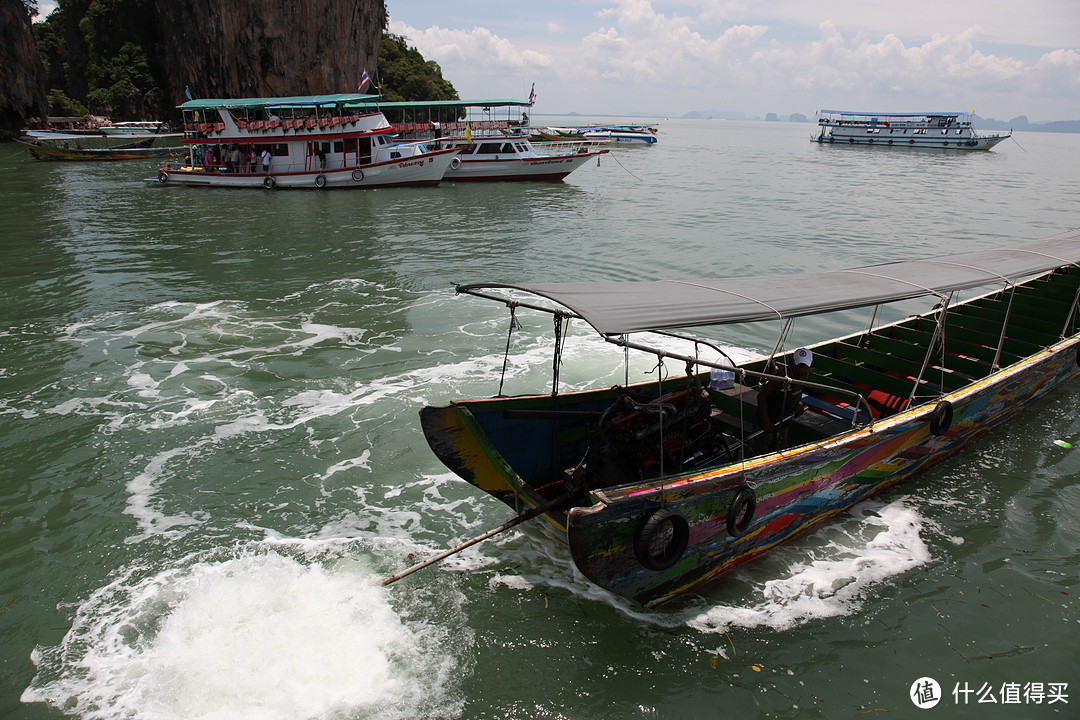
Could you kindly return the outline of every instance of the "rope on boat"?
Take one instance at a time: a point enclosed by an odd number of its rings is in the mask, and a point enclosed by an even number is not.
[[[511,344],[512,333],[521,325],[516,320],[516,313],[517,303],[513,301],[508,301],[507,304],[510,310],[510,322],[506,347],[504,355],[504,359],[498,394],[499,398],[503,396],[503,389],[508,363],[508,357]]]
[[[643,179],[639,177],[630,171],[618,161],[618,159],[609,153],[607,154],[618,164],[619,164],[622,169],[633,177],[643,183]],[[599,161],[599,155],[598,157],[598,163]]]
[[[558,393],[559,380],[563,349],[565,328],[569,322],[569,316],[561,313],[554,313],[554,322],[555,344],[553,362],[553,380],[552,397],[556,396]]]

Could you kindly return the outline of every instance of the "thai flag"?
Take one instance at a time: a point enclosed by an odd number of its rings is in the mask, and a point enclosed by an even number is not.
[[[530,91],[528,102],[531,104],[535,101],[536,97],[535,88],[535,83],[532,83],[532,87]]]
[[[365,68],[362,74],[361,78],[358,85],[358,91],[362,92],[367,85],[369,84],[371,79],[368,73]]]

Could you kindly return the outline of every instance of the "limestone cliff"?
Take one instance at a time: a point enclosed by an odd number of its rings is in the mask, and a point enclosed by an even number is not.
[[[59,0],[59,8],[34,30],[48,73],[48,87],[86,105],[92,113],[112,116],[113,120],[179,118],[174,108],[185,100],[185,88],[190,88],[193,97],[255,97],[353,92],[365,68],[374,76],[386,14],[384,0],[122,0]]]
[[[18,136],[28,117],[44,117],[46,109],[44,73],[32,39],[30,17],[23,0],[0,0],[0,139],[9,139]]]
[[[380,37],[387,20],[384,0],[235,0],[223,3],[216,0],[156,0],[164,65],[163,90],[174,106],[184,101],[184,88],[189,87],[194,97],[258,97],[355,92],[364,69],[375,75]]]

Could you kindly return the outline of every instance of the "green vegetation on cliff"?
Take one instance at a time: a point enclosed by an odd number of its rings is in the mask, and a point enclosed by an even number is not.
[[[177,68],[165,67],[166,48],[161,29],[162,21],[158,0],[59,0],[57,9],[33,27],[34,42],[44,66],[51,115],[71,116],[88,112],[117,119],[172,118],[185,81],[177,79]],[[378,68],[372,73],[387,100],[458,100],[458,93],[444,77],[438,64],[427,60],[401,36],[383,32],[380,39]],[[259,55],[262,67],[282,66],[297,73],[291,85],[305,88],[290,94],[314,94],[328,91],[321,88],[307,88],[303,67]],[[236,87],[233,91],[217,89],[228,97],[251,95],[251,88]],[[220,47],[206,47],[216,60],[230,55]],[[239,45],[253,42],[248,37],[227,38]],[[262,5],[262,12],[272,12],[269,5]],[[386,18],[380,1],[380,17]],[[365,92],[377,92],[370,86]],[[257,52],[267,53],[265,46]]]
[[[35,42],[45,65],[50,101],[69,99],[77,106],[85,104],[91,113],[123,118],[153,117],[166,110],[167,99],[162,89],[163,66],[151,62],[159,43],[158,23],[154,0],[60,0],[57,8],[44,22],[34,24]],[[60,114],[54,108],[49,113]]]
[[[384,32],[381,38],[377,79],[381,84],[382,93],[387,101],[460,100],[457,92],[451,83],[443,78],[440,66],[435,61],[426,61],[416,48],[408,46],[406,37]],[[367,92],[375,92],[369,88]]]

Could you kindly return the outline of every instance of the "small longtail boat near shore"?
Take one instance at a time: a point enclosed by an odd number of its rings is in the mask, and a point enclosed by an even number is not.
[[[555,377],[553,393],[457,401],[421,409],[423,434],[437,457],[457,475],[512,507],[520,517],[471,542],[541,514],[568,546],[576,568],[594,584],[650,608],[716,581],[727,571],[955,453],[1044,394],[1080,375],[1080,230],[1027,244],[846,270],[779,276],[645,282],[513,283],[484,282],[458,286],[458,292],[506,303],[512,313],[528,308],[555,315]],[[566,324],[571,320],[584,320],[605,340],[620,348],[651,353],[663,363],[686,363],[686,375],[637,384],[561,393],[557,376]],[[735,364],[712,342],[672,331],[778,320],[782,327],[772,356]],[[865,330],[793,351],[779,352],[793,318],[866,308]],[[903,320],[875,325],[879,307],[924,300],[933,307]],[[636,338],[640,332],[679,337],[686,350],[679,354]],[[758,408],[759,392],[766,396],[772,419]],[[784,402],[773,406],[769,386]]]
[[[1011,136],[1011,131],[1004,133],[979,133],[972,127],[973,114],[956,112],[934,113],[874,113],[828,110],[820,110],[818,122],[820,131],[812,140],[820,144],[835,144],[874,145],[884,147],[967,150],[988,150]]]
[[[183,113],[187,162],[178,167],[168,164],[146,182],[167,185],[264,188],[365,188],[416,185],[437,186],[459,149],[429,149],[423,142],[403,142],[394,138],[395,131],[382,113],[365,106],[374,96],[358,94],[246,99],[193,99],[179,106]]]
[[[77,147],[69,147],[17,140],[27,148],[27,153],[33,158],[39,160],[84,161],[96,160],[111,161],[171,157],[179,153],[180,149],[176,147],[105,147],[99,148]]]

